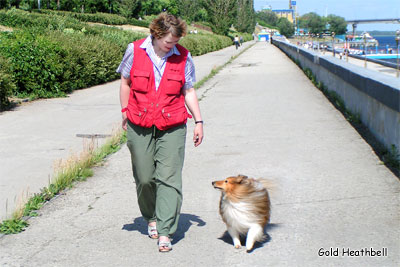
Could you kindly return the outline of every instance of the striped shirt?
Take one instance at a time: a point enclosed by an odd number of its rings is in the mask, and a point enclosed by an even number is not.
[[[158,58],[154,50],[152,43],[152,38],[153,38],[150,34],[145,40],[140,47],[141,48],[146,50],[146,52],[153,64],[153,67],[155,79],[155,86],[157,91],[160,84],[162,76],[163,75],[168,57],[174,54],[181,55],[175,45],[161,60],[157,60]],[[132,67],[134,56],[134,44],[130,43],[127,48],[125,52],[124,56],[116,72],[121,73],[122,76],[127,79],[130,77],[130,72]],[[187,58],[185,69],[185,80],[184,89],[189,89],[193,87],[196,81],[195,74],[195,69],[193,61],[189,51]]]

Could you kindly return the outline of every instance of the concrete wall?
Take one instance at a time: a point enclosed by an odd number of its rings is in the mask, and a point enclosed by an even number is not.
[[[273,43],[289,56],[299,61],[303,69],[307,68],[311,69],[318,81],[322,82],[328,90],[335,91],[344,101],[347,109],[354,114],[359,114],[363,124],[367,126],[372,133],[389,149],[394,144],[400,151],[400,78],[396,78],[391,76],[350,64],[331,55],[318,55],[312,51],[301,48],[291,44],[274,39]]]

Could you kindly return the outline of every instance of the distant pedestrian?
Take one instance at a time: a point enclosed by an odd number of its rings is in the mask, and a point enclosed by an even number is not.
[[[237,50],[240,45],[239,41],[240,41],[238,36],[237,34],[234,38],[234,43],[236,47]]]
[[[186,110],[185,103],[195,120],[193,142],[196,147],[202,143],[203,135],[203,123],[195,90],[193,86],[195,81],[195,73],[193,60],[188,50],[178,44],[180,38],[186,34],[187,25],[184,21],[168,13],[161,13],[150,25],[151,35],[144,39],[139,40],[129,44],[122,61],[117,71],[121,73],[120,97],[122,117],[122,128],[127,131],[127,143],[131,156],[133,174],[136,184],[137,197],[140,210],[143,217],[148,223],[148,237],[158,240],[158,248],[160,252],[169,252],[172,248],[170,238],[177,230],[182,200],[182,171],[185,151],[186,127],[187,118],[193,117]]]
[[[242,45],[244,41],[243,37],[241,35],[239,39],[240,39],[240,45]]]

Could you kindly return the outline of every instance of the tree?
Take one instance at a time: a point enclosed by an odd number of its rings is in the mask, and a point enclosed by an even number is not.
[[[279,32],[283,35],[287,37],[289,37],[293,35],[295,30],[294,27],[294,25],[286,18],[282,17],[280,18],[279,18],[276,26],[279,28]]]
[[[237,31],[242,32],[248,32],[250,33],[254,31],[255,21],[255,16],[254,12],[253,1],[251,0],[238,0],[237,5],[237,13],[236,20],[234,24],[235,27]]]
[[[174,2],[176,2],[179,12],[179,16],[180,16],[189,22],[195,21],[198,13],[202,8],[201,2],[198,0],[177,0]]]
[[[176,0],[142,0],[141,2],[140,0],[141,7],[140,14],[143,15],[157,15],[162,12],[166,11],[174,15],[178,15],[179,12],[178,7]]]
[[[237,0],[204,0],[204,8],[207,10],[209,18],[213,31],[218,34],[225,35],[229,32],[229,29],[233,22],[236,14],[237,8],[236,9]]]
[[[345,34],[347,31],[347,24],[344,18],[342,17],[331,14],[327,16],[327,21],[329,24],[329,31],[339,35],[341,34]]]
[[[139,18],[139,14],[141,9],[141,1],[139,0],[121,0],[120,3],[119,9],[119,13],[123,16],[130,18]]]
[[[272,26],[276,26],[276,25],[278,21],[278,17],[275,12],[274,12],[271,10],[264,10],[256,13],[256,17],[258,21],[261,21],[267,24]]]
[[[326,23],[324,19],[324,18],[313,12],[310,12],[300,17],[299,22],[299,24],[300,28],[304,28],[308,29],[309,32],[315,34],[323,32],[325,28]]]
[[[0,0],[0,9],[8,7],[7,6],[7,0]]]

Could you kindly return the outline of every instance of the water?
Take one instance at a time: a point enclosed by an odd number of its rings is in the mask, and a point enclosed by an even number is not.
[[[379,43],[378,48],[378,54],[386,54],[379,57],[378,59],[395,63],[396,61],[396,57],[397,51],[395,37],[394,35],[392,36],[374,36],[374,37],[378,42]],[[371,47],[368,49],[368,53],[376,53],[376,47]],[[388,55],[388,49],[390,50],[391,48],[393,56]]]
[[[374,36],[374,37],[378,42],[379,43],[378,50],[385,50],[386,52],[386,47],[392,48],[393,52],[397,51],[396,50],[396,47],[395,36]]]

